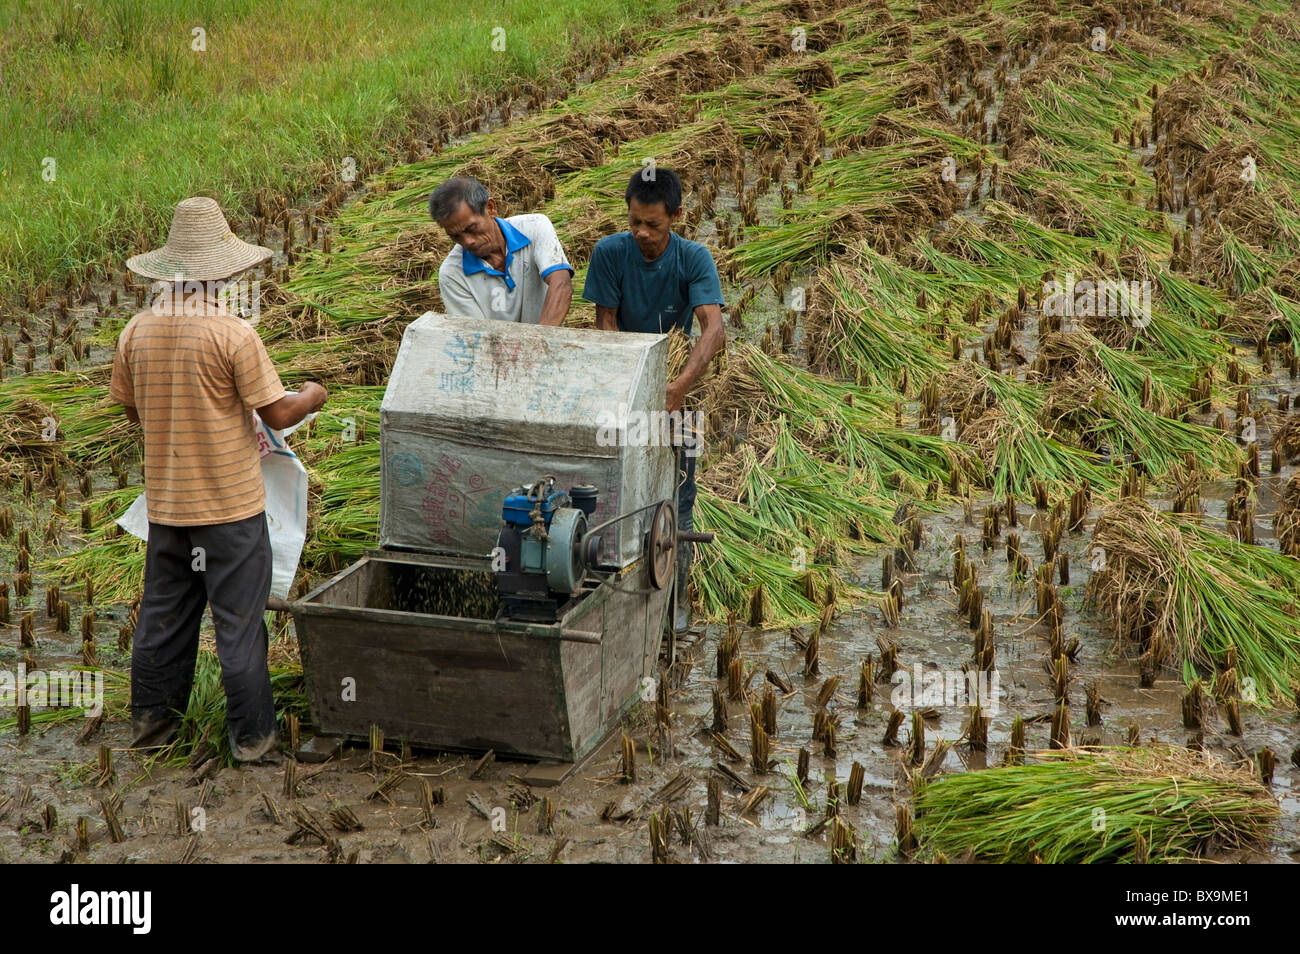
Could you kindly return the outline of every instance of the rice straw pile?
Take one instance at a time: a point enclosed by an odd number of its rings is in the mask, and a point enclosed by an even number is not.
[[[923,854],[1009,863],[1175,862],[1199,858],[1215,851],[1263,847],[1280,809],[1271,794],[1248,771],[1227,766],[1211,756],[1174,748],[1158,748],[1044,751],[1032,754],[1037,763],[942,776],[919,782],[914,795],[915,829]]]
[[[1286,702],[1300,676],[1300,562],[1266,547],[1242,543],[1186,515],[1160,512],[1134,497],[1126,497],[1104,509],[1093,532],[1093,555],[1100,554],[1105,564],[1089,581],[1089,597],[1111,614],[1118,640],[1151,655],[1156,665],[1176,665],[1191,679],[1195,670],[1214,672],[1235,666],[1239,679],[1253,678],[1262,704]]]

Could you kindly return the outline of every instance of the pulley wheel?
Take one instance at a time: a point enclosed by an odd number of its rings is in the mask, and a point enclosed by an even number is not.
[[[572,595],[579,591],[586,570],[581,557],[581,543],[586,534],[587,522],[583,511],[573,508],[562,507],[555,510],[548,533],[549,538],[545,556],[548,585],[552,590]]]
[[[647,550],[651,584],[656,589],[662,589],[669,583],[674,568],[677,543],[676,526],[676,513],[671,501],[664,501],[655,510],[648,533]]]

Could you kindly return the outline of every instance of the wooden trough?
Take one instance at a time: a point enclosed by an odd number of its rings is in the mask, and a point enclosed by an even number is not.
[[[491,577],[488,561],[462,560],[375,550],[289,607],[296,623],[313,723],[322,733],[365,739],[372,724],[382,727],[386,737],[432,748],[473,751],[577,763],[593,750],[640,697],[644,678],[654,677],[670,590],[651,590],[641,563],[584,590],[556,624],[422,613],[400,608],[402,579],[417,574],[445,580],[462,575]]]

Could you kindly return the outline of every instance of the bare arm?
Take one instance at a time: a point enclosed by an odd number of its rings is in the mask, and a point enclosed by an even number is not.
[[[666,399],[666,411],[680,411],[683,398],[704,371],[716,353],[725,347],[726,337],[720,307],[716,304],[704,304],[696,307],[695,316],[701,327],[700,339],[693,346],[685,366],[677,378],[668,385]],[[600,317],[598,308],[598,327]]]
[[[125,415],[130,423],[135,424],[139,424],[140,420],[137,408],[133,406],[126,405],[123,408]]]
[[[618,331],[617,318],[617,308],[596,305],[596,326],[597,330],[608,331]]]
[[[288,394],[273,403],[258,408],[258,414],[265,423],[274,430],[283,430],[301,422],[308,414],[318,411],[325,403],[328,395],[324,387],[314,382],[308,382],[295,394]]]
[[[548,288],[539,320],[539,325],[558,326],[562,324],[569,311],[572,298],[572,275],[566,268],[558,268],[544,278]]]

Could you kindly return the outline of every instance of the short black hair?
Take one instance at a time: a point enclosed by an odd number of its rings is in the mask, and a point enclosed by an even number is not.
[[[676,173],[671,170],[648,165],[633,174],[629,182],[625,195],[625,199],[629,205],[633,198],[644,204],[663,203],[668,214],[672,215],[681,207],[682,189],[680,180]]]
[[[454,215],[462,203],[468,205],[472,212],[477,215],[483,214],[490,195],[485,186],[473,177],[452,177],[436,188],[430,196],[429,205],[430,214],[433,219],[440,222]]]

